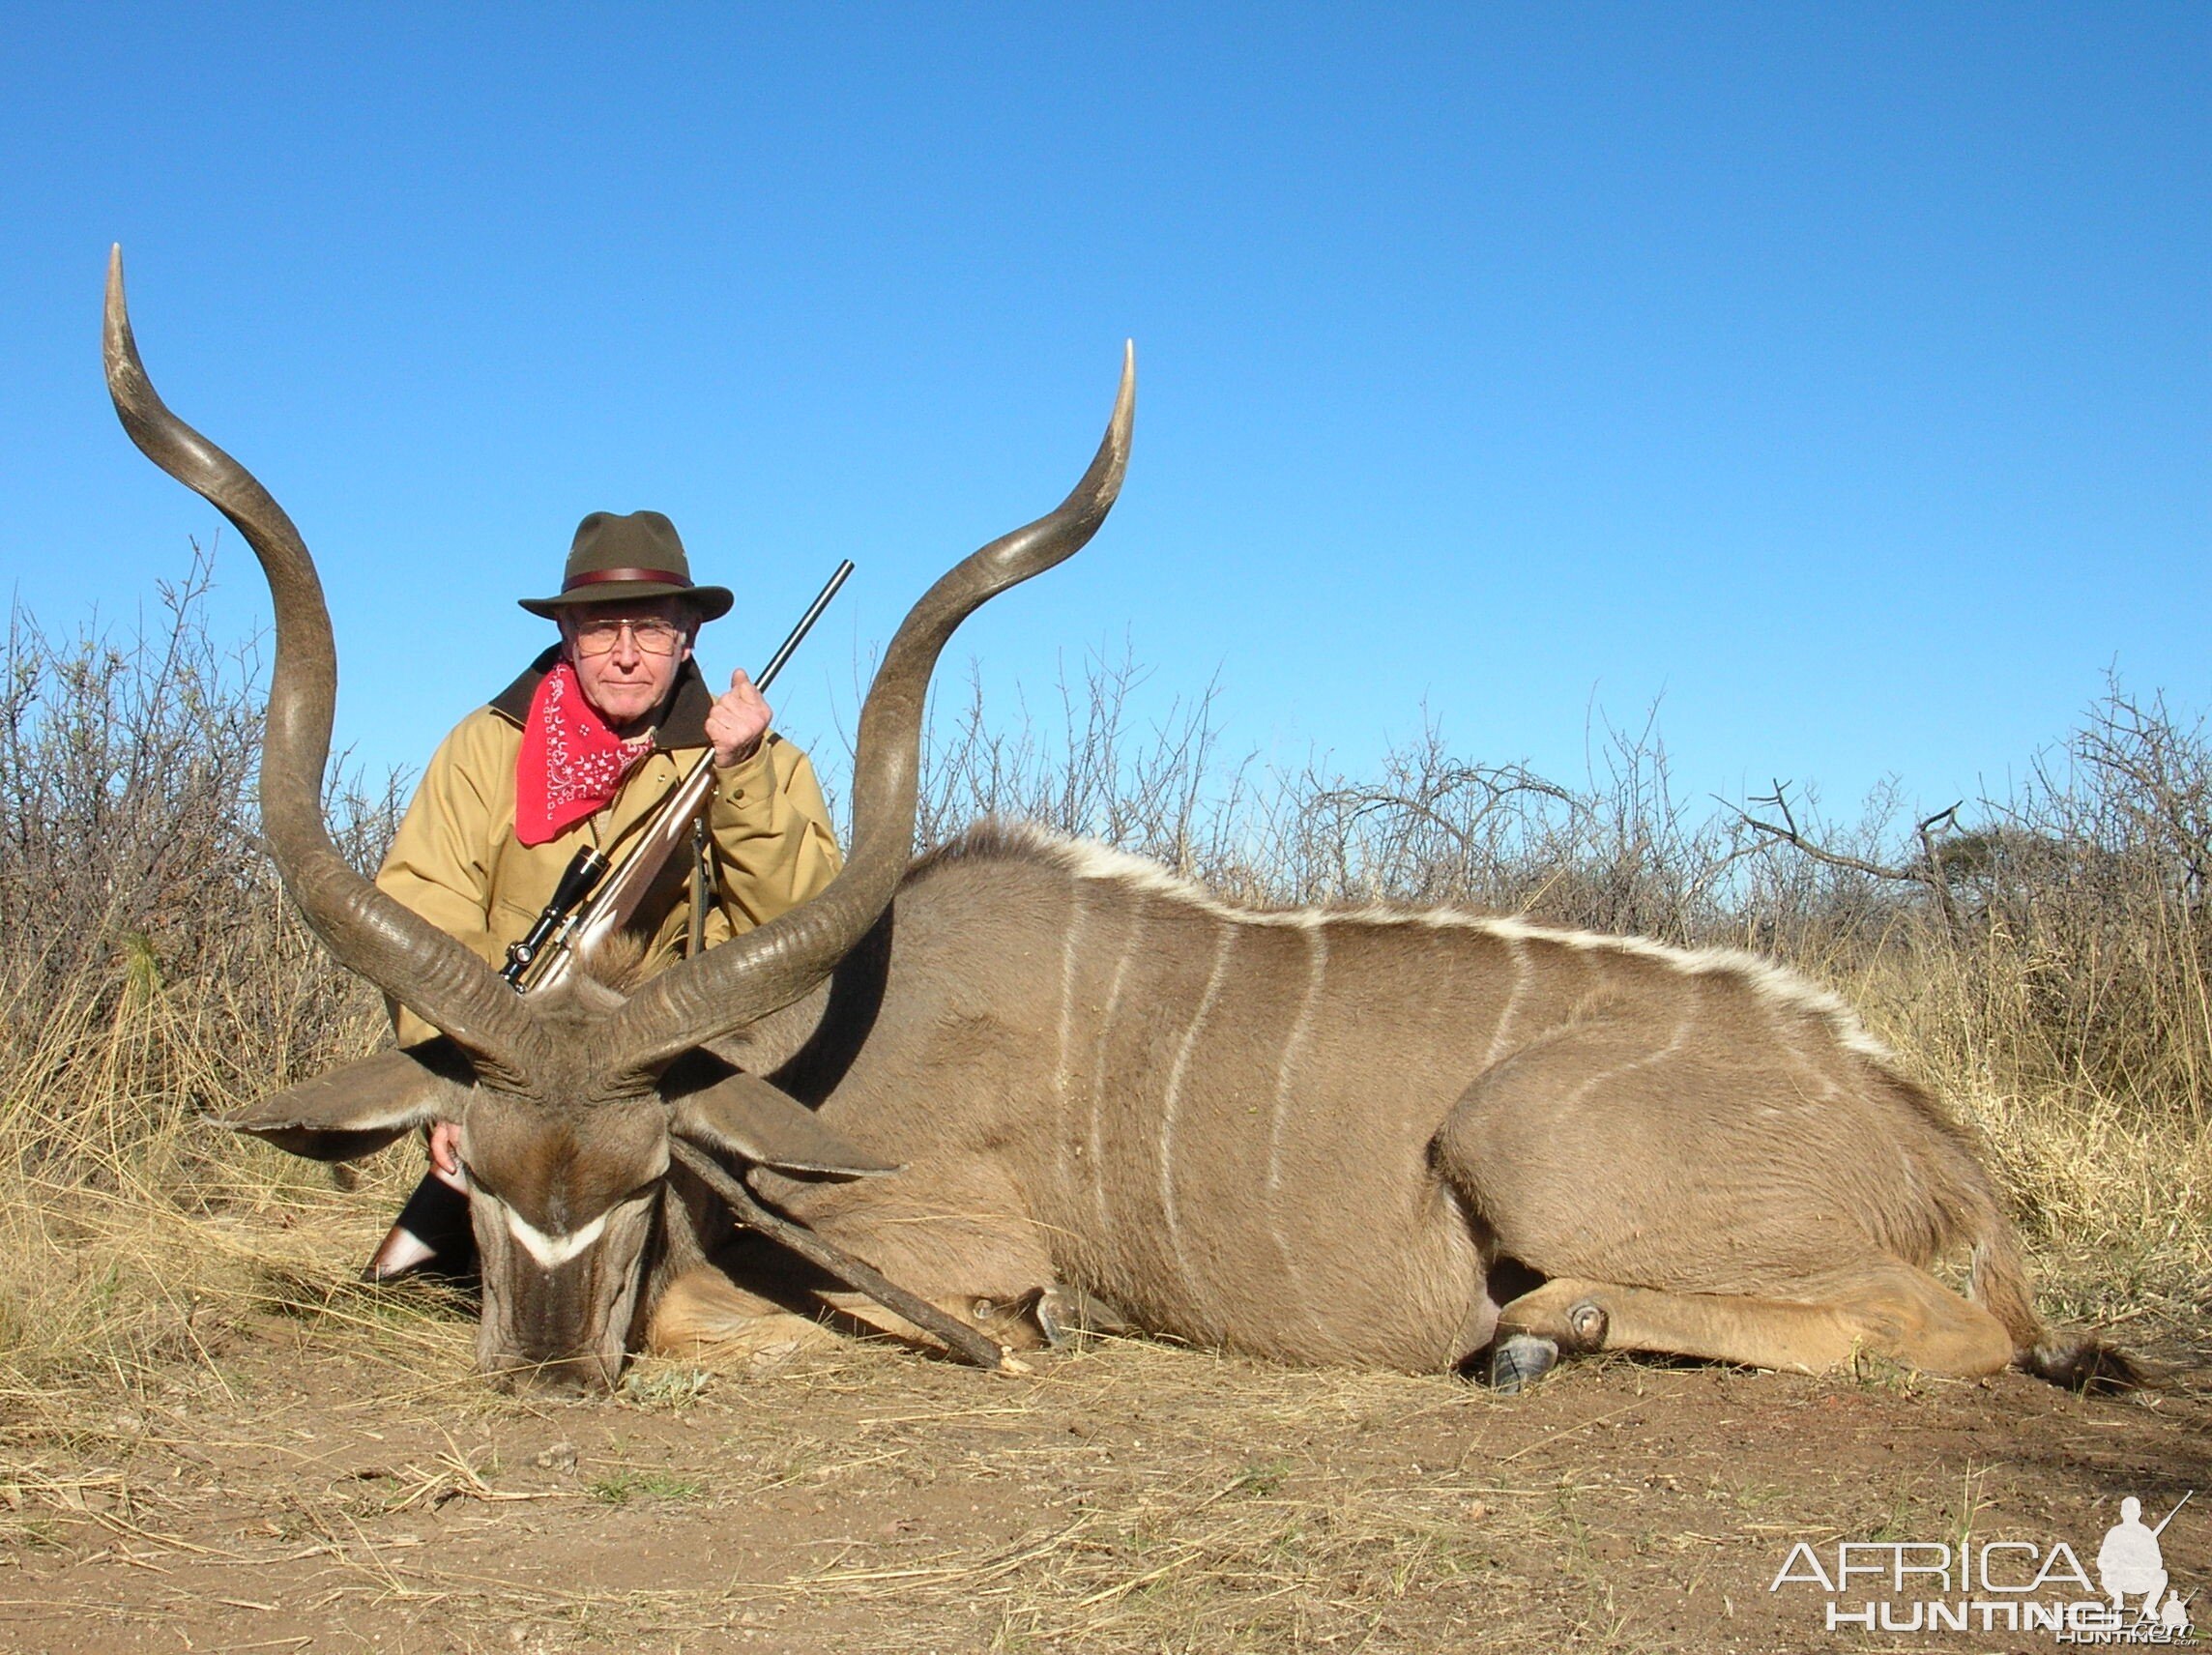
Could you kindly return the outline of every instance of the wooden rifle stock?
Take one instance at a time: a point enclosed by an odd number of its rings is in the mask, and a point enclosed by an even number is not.
[[[523,994],[542,994],[568,978],[585,951],[627,923],[667,859],[689,838],[692,827],[709,809],[714,793],[713,753],[710,749],[656,808],[631,853],[601,879],[581,864],[597,851],[580,851],[555,898],[531,933],[536,944],[509,949],[509,966],[501,973]],[[852,561],[843,561],[754,682],[765,693],[854,569]],[[577,885],[565,912],[556,912],[561,894]]]

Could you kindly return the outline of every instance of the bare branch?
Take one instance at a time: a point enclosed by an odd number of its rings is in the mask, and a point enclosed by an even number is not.
[[[1828,849],[1807,839],[1798,828],[1787,797],[1789,783],[1776,780],[1771,796],[1754,796],[1749,802],[1772,806],[1784,817],[1782,827],[1752,816],[1717,795],[1715,800],[1735,814],[1743,825],[1788,844],[1819,862],[1883,880],[1905,883],[1925,883],[1922,875],[1913,869],[1890,867]]]

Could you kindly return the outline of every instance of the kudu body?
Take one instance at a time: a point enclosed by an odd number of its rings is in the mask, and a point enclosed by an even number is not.
[[[992,595],[1067,557],[1094,532],[1121,485],[1134,399],[1130,367],[1091,469],[1058,511],[973,555],[929,591],[895,636],[863,710],[855,777],[855,844],[845,873],[814,902],[623,996],[585,980],[548,1002],[524,1002],[471,955],[356,876],[332,848],[318,811],[336,674],[327,615],[305,545],[258,483],[160,406],[131,343],[118,258],[110,270],[106,362],[118,411],[141,449],[231,516],[265,566],[278,617],[263,782],[264,826],[286,886],[337,956],[448,1033],[428,1050],[385,1054],[264,1100],[238,1123],[303,1154],[361,1154],[433,1118],[459,1120],[483,1266],[482,1367],[573,1383],[611,1384],[626,1349],[752,1346],[827,1305],[883,1316],[792,1277],[738,1279],[727,1212],[680,1160],[701,1148],[742,1168],[769,1202],[905,1287],[1017,1344],[1050,1336],[1067,1289],[1109,1302],[1141,1328],[1289,1360],[1441,1369],[1491,1350],[1496,1377],[1513,1384],[1564,1350],[1632,1349],[1817,1371],[1867,1350],[1944,1374],[1984,1374],[2014,1362],[2055,1379],[2123,1374],[2125,1363],[2092,1344],[2050,1339],[2035,1315],[2012,1231],[1968,1142],[1831,996],[1763,962],[1449,913],[1238,912],[1132,857],[1025,828],[985,826],[908,869],[922,697],[933,662],[958,621]],[[1954,1244],[1971,1247],[1975,1302],[1943,1287],[1926,1267]]]
[[[2036,1316],[2011,1227],[1967,1139],[1832,995],[1761,960],[1448,912],[1235,910],[1150,863],[1030,828],[985,825],[915,865],[878,929],[816,993],[718,1044],[722,1054],[810,1104],[840,1138],[907,1170],[891,1180],[832,1184],[754,1176],[772,1202],[928,1298],[1018,1329],[1002,1312],[1068,1286],[1106,1301],[1142,1329],[1281,1359],[1440,1370],[1492,1350],[1510,1384],[1561,1350],[1630,1349],[1818,1372],[1868,1352],[1945,1375],[1987,1375],[2014,1362],[2062,1382],[2129,1376],[2125,1361],[2092,1344],[2051,1338]],[[662,1346],[744,1336],[743,1305],[703,1273],[676,1286],[655,1320]],[[1975,1302],[1945,1288],[1925,1266],[1957,1244],[1970,1248]]]

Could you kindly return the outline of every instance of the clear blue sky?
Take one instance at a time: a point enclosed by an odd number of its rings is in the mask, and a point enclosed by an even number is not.
[[[778,697],[788,728],[813,733],[914,594],[952,557],[1057,501],[1097,439],[1125,334],[1141,356],[1137,452],[1121,507],[1084,558],[997,604],[954,643],[998,686],[1050,684],[1056,654],[1132,645],[1160,699],[1220,679],[1229,745],[1294,762],[1317,745],[1354,769],[1433,716],[1463,754],[1580,776],[1592,707],[1633,725],[1655,697],[1683,792],[1737,795],[1790,776],[1847,806],[1885,773],[1932,806],[1993,784],[2067,729],[2114,664],[2131,686],[2211,707],[2212,10],[2199,4],[1478,7],[110,7],[15,3],[0,33],[0,495],[8,506],[0,581],[50,627],[131,614],[218,519],[128,447],[99,381],[97,305],[107,244],[125,244],[140,344],[169,402],[254,469],[301,523],[325,570],[342,649],[339,736],[374,764],[411,762],[528,656],[544,629],[511,601],[551,588],[579,515],[652,506],[677,519],[699,570],[758,599],[707,635],[710,665],[755,664],[839,555],[862,572]],[[266,613],[245,548],[226,544],[217,624],[244,634]]]

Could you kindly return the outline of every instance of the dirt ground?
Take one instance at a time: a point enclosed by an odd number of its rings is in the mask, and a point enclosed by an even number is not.
[[[1690,1650],[2055,1648],[2050,1631],[1925,1635],[1827,1629],[1818,1585],[1773,1582],[1800,1539],[1832,1561],[1836,1542],[2067,1541],[2086,1567],[2126,1494],[2154,1521],[2197,1490],[2160,1537],[2172,1582],[2212,1621],[2212,1389],[2187,1376],[2148,1403],[2082,1399],[2017,1376],[1970,1385],[1890,1375],[1827,1379],[1617,1361],[1565,1368],[1527,1397],[1500,1399],[1450,1378],[1294,1371],[1142,1342],[1103,1341],[1046,1360],[1033,1378],[991,1377],[887,1345],[853,1345],[724,1375],[647,1363],[615,1400],[545,1404],[495,1397],[470,1376],[466,1317],[419,1295],[291,1284],[156,1374],[118,1378],[128,1402],[8,1421],[0,1487],[0,1646],[16,1651],[500,1651],[1442,1650],[1498,1646]],[[2166,1329],[2164,1355],[2201,1361],[2200,1329]]]

